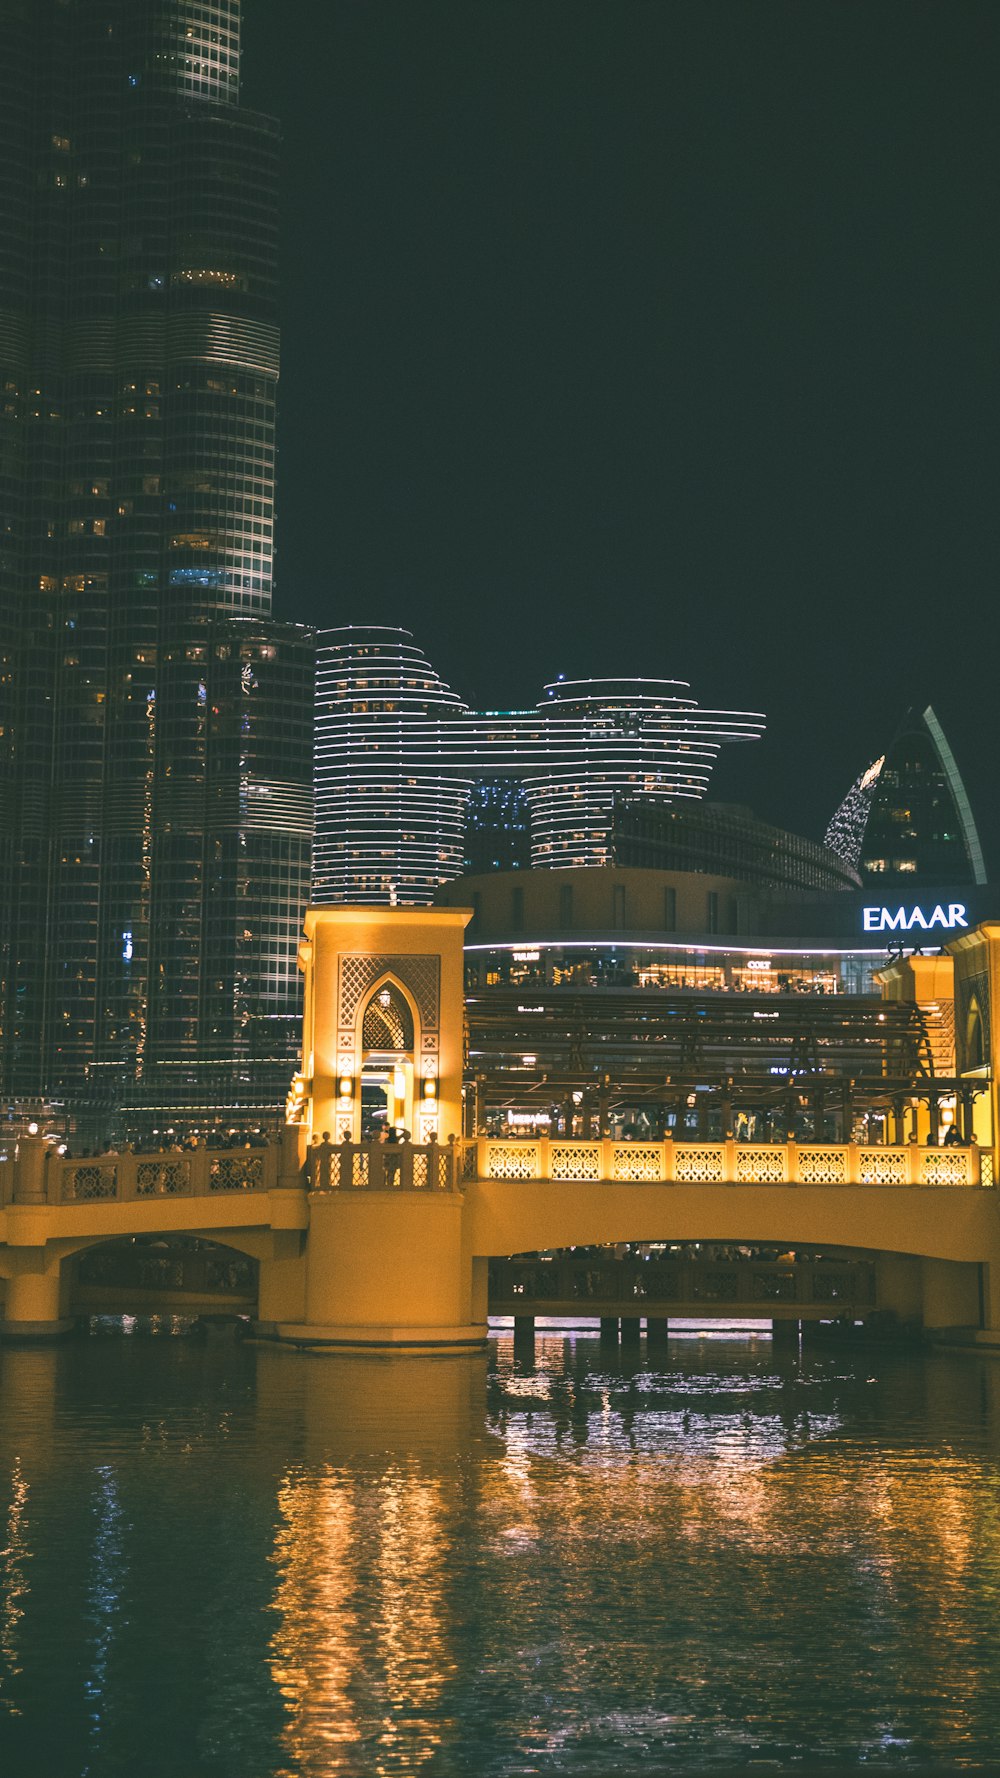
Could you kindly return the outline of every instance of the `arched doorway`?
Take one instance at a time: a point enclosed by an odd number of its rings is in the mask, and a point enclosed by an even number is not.
[[[361,1132],[363,1138],[377,1135],[382,1128],[394,1127],[398,1132],[413,1132],[416,1043],[413,1011],[404,992],[394,980],[383,980],[373,991],[364,1007],[361,1024]]]

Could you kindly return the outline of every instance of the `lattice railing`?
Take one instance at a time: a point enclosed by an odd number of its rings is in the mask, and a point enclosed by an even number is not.
[[[945,1186],[965,1186],[971,1182],[972,1157],[969,1151],[958,1148],[923,1151],[921,1157],[921,1171],[924,1182],[930,1185]]]
[[[721,1144],[710,1147],[699,1145],[683,1145],[676,1150],[674,1158],[674,1178],[679,1183],[721,1183],[725,1180],[724,1150]]]
[[[661,1145],[616,1144],[612,1151],[612,1177],[617,1182],[657,1182],[663,1179],[663,1153]]]
[[[137,1198],[182,1195],[190,1192],[190,1171],[188,1163],[182,1159],[162,1159],[139,1162],[136,1171],[135,1194]]]
[[[225,1156],[212,1156],[209,1173],[209,1189],[212,1193],[253,1191],[262,1189],[264,1182],[263,1158],[249,1153],[245,1155]]]
[[[779,1184],[787,1182],[787,1151],[782,1147],[747,1146],[736,1145],[736,1179],[738,1183],[767,1184]]]
[[[989,1150],[972,1148],[927,1149],[912,1143],[898,1148],[829,1143],[674,1142],[644,1143],[542,1137],[533,1139],[478,1138],[465,1143],[461,1176],[467,1181],[486,1179],[521,1181],[648,1183],[815,1186],[944,1187],[994,1185],[993,1157]]]
[[[866,1185],[894,1186],[907,1184],[909,1180],[909,1157],[906,1149],[873,1148],[859,1148],[859,1183]]]
[[[501,1142],[491,1141],[486,1144],[485,1177],[497,1179],[528,1180],[540,1177],[540,1161],[538,1144],[533,1142]]]
[[[116,1165],[83,1163],[63,1168],[61,1197],[63,1201],[76,1202],[92,1202],[114,1200],[118,1195],[118,1169]]]
[[[849,1171],[848,1165],[849,1151],[844,1147],[821,1147],[803,1146],[798,1149],[798,1179],[803,1184],[828,1185],[839,1185],[848,1183]]]
[[[554,1181],[577,1181],[598,1180],[602,1177],[600,1144],[571,1143],[563,1144],[552,1142],[550,1148],[550,1178]]]

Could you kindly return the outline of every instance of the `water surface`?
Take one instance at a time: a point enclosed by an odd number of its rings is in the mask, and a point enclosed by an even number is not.
[[[132,1335],[0,1353],[0,1765],[4,1778],[403,1778],[508,1778],[514,1775],[858,1769],[893,1772],[993,1768],[1000,1730],[1000,1361],[970,1355],[819,1349],[797,1358],[759,1339],[678,1340],[654,1365],[609,1356],[591,1337],[540,1337],[533,1368],[515,1364],[509,1336],[497,1339],[490,1358],[387,1359],[310,1356],[260,1345]]]

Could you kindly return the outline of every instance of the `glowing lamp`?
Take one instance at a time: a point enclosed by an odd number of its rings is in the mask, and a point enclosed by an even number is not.
[[[437,1089],[437,1084],[435,1078],[425,1078],[423,1082],[423,1097],[428,1100],[432,1100],[436,1097]]]

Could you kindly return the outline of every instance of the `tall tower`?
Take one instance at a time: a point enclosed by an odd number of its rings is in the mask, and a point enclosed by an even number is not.
[[[309,691],[311,644],[307,631],[270,624],[275,461],[277,124],[239,106],[240,0],[0,0],[4,53],[0,61],[0,732],[3,921],[2,1039],[6,1094],[74,1091],[94,1062],[141,1076],[160,1061],[244,1053],[278,923],[294,923],[307,896],[310,721],[266,744],[268,682],[284,702]],[[287,1011],[294,1009],[294,936],[287,939]]]
[[[895,881],[920,891],[926,887],[984,884],[988,878],[979,836],[968,795],[949,744],[932,706],[908,710],[885,754],[868,766],[831,818],[824,843],[873,884]]]

